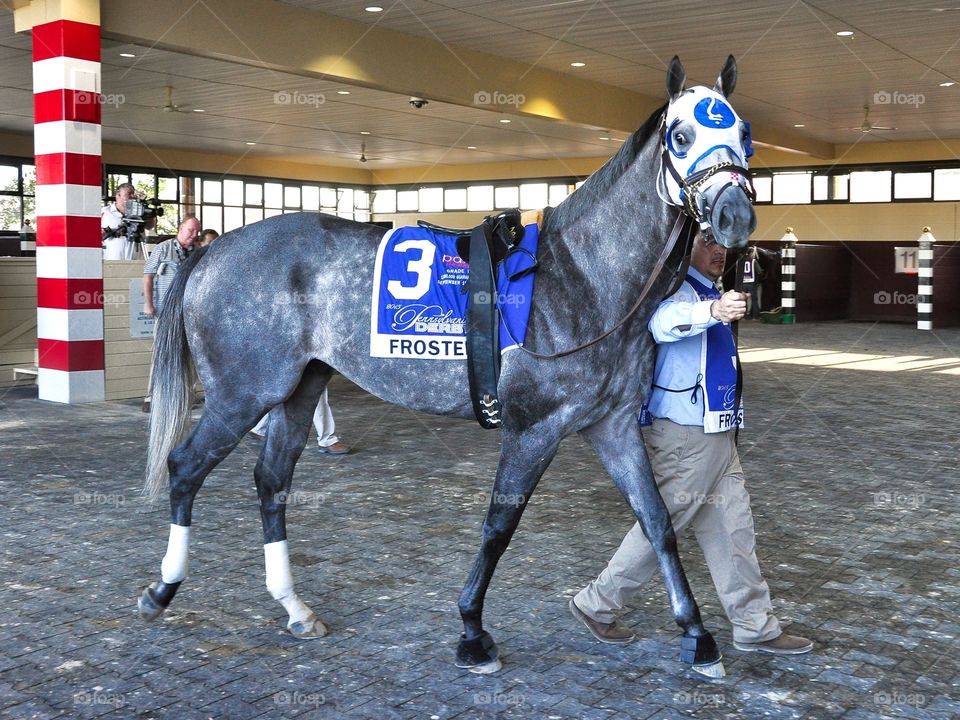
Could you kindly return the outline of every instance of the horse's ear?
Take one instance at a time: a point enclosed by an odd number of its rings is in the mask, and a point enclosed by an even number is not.
[[[675,55],[671,61],[668,69],[666,85],[669,100],[674,100],[683,91],[686,77],[684,68],[678,56]]]
[[[728,97],[732,94],[736,85],[737,75],[737,66],[736,61],[733,55],[729,55],[717,79],[714,90]]]

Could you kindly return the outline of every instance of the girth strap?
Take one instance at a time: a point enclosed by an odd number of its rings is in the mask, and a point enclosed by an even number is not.
[[[489,222],[483,222],[472,231],[470,239],[470,270],[467,282],[468,298],[466,317],[468,374],[471,400],[476,418],[482,427],[489,429],[501,427],[501,404],[497,394],[497,385],[500,371],[499,328],[494,269],[490,251],[492,232]]]

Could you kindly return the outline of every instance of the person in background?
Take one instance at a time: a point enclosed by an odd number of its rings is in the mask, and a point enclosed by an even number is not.
[[[699,233],[695,239],[687,278],[678,291],[659,305],[648,324],[658,348],[649,403],[642,409],[640,419],[654,477],[677,535],[691,527],[702,550],[722,606],[733,627],[734,646],[741,651],[788,655],[811,652],[814,644],[807,638],[785,634],[772,608],[770,592],[757,561],[753,516],[734,437],[742,412],[729,390],[737,384],[734,338],[729,324],[742,318],[746,312],[745,294],[731,290],[722,294],[715,286],[724,269],[726,250],[718,244],[706,245]],[[601,574],[569,601],[570,613],[602,643],[628,643],[636,637],[633,631],[618,621],[617,614],[639,594],[658,569],[657,556],[638,523],[634,524]]]
[[[137,243],[128,241],[123,222],[127,201],[137,197],[135,187],[129,183],[121,183],[116,189],[114,202],[110,203],[101,209],[101,227],[104,246],[104,260],[135,260],[137,255]],[[152,229],[156,224],[156,216],[144,222],[144,230]]]
[[[154,318],[162,308],[164,297],[172,282],[180,265],[192,250],[197,239],[200,229],[199,220],[193,215],[187,215],[180,223],[176,236],[160,243],[150,254],[144,266],[143,284],[144,302],[144,314]],[[142,408],[144,412],[150,412],[151,397],[148,389],[148,394],[144,399]],[[152,362],[151,364],[151,382],[152,380]]]
[[[197,243],[199,247],[205,247],[210,244],[221,235],[215,229],[205,229],[201,234],[198,243]]]
[[[316,430],[319,450],[322,454],[339,455],[347,454],[350,449],[345,443],[341,442],[335,433],[335,421],[329,405],[327,388],[325,389],[314,412],[313,421]],[[266,436],[269,414],[267,413],[250,432],[259,438]]]

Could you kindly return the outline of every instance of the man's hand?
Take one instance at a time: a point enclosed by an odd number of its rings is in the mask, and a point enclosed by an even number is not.
[[[732,290],[725,293],[711,304],[710,311],[712,317],[726,323],[729,323],[743,318],[746,312],[746,294]]]
[[[155,308],[152,302],[148,301],[145,301],[143,311],[146,316],[151,318],[155,318],[156,314]]]

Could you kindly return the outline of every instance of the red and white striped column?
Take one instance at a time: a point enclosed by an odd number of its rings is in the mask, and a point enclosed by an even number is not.
[[[35,124],[38,308],[38,382],[40,399],[66,403],[102,401],[104,397],[103,277],[99,214],[101,205],[101,164],[100,45],[99,2],[47,3],[46,7],[60,7],[60,15],[76,14],[80,17],[43,18],[33,26],[33,82],[35,102]]]

